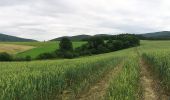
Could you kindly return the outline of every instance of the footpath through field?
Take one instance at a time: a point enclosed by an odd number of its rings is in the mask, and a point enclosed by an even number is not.
[[[165,92],[161,86],[159,80],[155,78],[150,70],[152,70],[148,68],[151,67],[143,60],[141,59],[140,63],[141,67],[141,82],[143,89],[143,100],[168,100],[170,99],[169,97],[165,95]]]
[[[139,52],[137,48],[136,47],[136,51],[138,55],[140,58],[140,69],[141,69],[140,73],[141,77],[140,79],[140,83],[142,87],[142,92],[143,90],[142,98],[140,99],[145,100],[169,100],[170,98],[168,96],[164,95],[165,93],[165,92],[161,86],[160,83],[159,79],[154,76],[152,72],[150,67],[152,67],[148,64],[147,64],[145,60],[141,57]]]
[[[158,94],[154,88],[155,87],[154,80],[147,68],[148,67],[143,60],[140,60],[141,70],[141,83],[143,90],[143,99],[146,100],[158,100]]]
[[[122,64],[120,64],[112,70],[109,71],[105,73],[101,79],[101,81],[100,79],[97,83],[90,87],[91,88],[87,91],[83,91],[80,95],[77,96],[76,100],[103,100],[106,93],[107,89],[109,86],[110,80],[111,80],[118,75],[122,68]]]

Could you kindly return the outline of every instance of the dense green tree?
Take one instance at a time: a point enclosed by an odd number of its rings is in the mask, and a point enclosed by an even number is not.
[[[70,40],[67,38],[62,38],[59,44],[59,50],[62,51],[73,51],[73,46],[71,40]]]
[[[62,38],[59,44],[59,50],[56,51],[58,56],[64,58],[73,58],[79,55],[73,51],[73,46],[71,40],[67,38]]]
[[[97,49],[97,53],[99,54],[100,53],[106,53],[110,51],[105,45],[99,45]]]
[[[106,42],[106,46],[110,51],[114,51],[118,50],[123,49],[123,42],[120,40],[110,40]]]
[[[117,35],[113,37],[107,39],[109,39],[109,40],[105,42],[103,38],[99,37],[95,37],[88,39],[88,43],[78,48],[76,48],[76,52],[78,52],[80,56],[81,55],[86,55],[97,54],[110,52],[123,49],[126,48],[136,46],[140,44],[140,43],[139,39],[134,36],[136,35],[126,34],[120,34],[122,35]]]
[[[112,44],[113,46],[113,50],[118,50],[123,49],[123,42],[120,40],[115,40],[115,42],[114,40]]]
[[[94,48],[97,49],[99,45],[104,45],[104,40],[102,38],[98,37],[93,37],[95,38],[92,38],[88,40],[89,49],[90,49]]]

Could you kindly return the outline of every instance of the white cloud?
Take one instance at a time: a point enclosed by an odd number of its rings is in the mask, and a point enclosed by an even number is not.
[[[27,38],[31,38],[41,40],[46,40],[61,36],[68,35],[89,34],[89,35],[105,33],[112,33],[114,34],[122,32],[139,33],[150,32],[155,31],[166,30],[170,30],[170,12],[169,14],[170,6],[170,1],[166,0],[89,0],[91,1],[85,0],[0,0],[0,32],[5,33],[10,35],[14,35]]]

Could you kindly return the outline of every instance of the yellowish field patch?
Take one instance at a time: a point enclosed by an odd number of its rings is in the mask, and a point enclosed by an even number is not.
[[[0,44],[0,52],[6,52],[11,54],[15,54],[21,52],[34,48],[33,46],[26,46],[22,45],[8,44]]]

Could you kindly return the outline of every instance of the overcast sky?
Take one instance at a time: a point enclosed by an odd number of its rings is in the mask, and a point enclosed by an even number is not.
[[[170,0],[0,0],[0,33],[22,37],[40,40],[47,40],[58,37],[63,36],[68,36],[82,34],[94,35],[95,34],[104,34],[110,33],[114,34],[121,33],[141,33],[159,31],[170,30]]]

